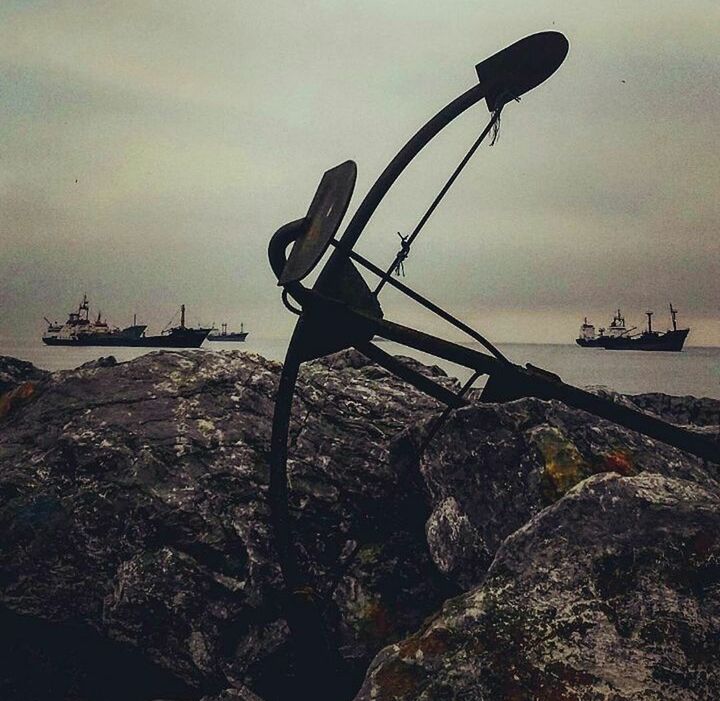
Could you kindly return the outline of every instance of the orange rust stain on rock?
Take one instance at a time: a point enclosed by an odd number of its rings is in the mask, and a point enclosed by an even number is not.
[[[401,658],[414,658],[417,652],[420,648],[420,639],[418,635],[413,635],[400,643],[398,651]]]
[[[598,471],[613,471],[618,473],[623,476],[629,476],[637,473],[632,457],[627,451],[617,450],[609,453],[603,456],[604,469]]]
[[[544,459],[545,465],[543,473],[546,496],[550,501],[555,501],[592,472],[588,464],[573,443],[556,428],[548,428],[536,435],[537,445]]]
[[[6,417],[16,408],[33,397],[36,392],[36,384],[32,382],[26,382],[0,396],[0,418]]]
[[[451,633],[442,627],[434,630],[429,634],[421,638],[419,648],[424,655],[437,656],[447,653],[450,647],[450,641]]]
[[[436,628],[422,635],[416,634],[407,639],[400,644],[399,649],[400,657],[407,659],[413,659],[419,651],[424,656],[437,657],[446,654],[449,650],[451,646],[451,634],[447,629],[441,628]]]

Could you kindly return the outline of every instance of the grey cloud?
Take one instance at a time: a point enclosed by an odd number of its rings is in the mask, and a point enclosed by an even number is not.
[[[716,31],[720,11],[715,3],[605,3],[598,5],[518,1],[501,4],[465,1],[419,5],[406,2],[158,3],[134,2],[5,4],[0,12],[0,120],[0,203],[4,255],[0,263],[0,298],[6,323],[19,333],[37,333],[42,314],[61,315],[85,289],[118,317],[142,305],[151,318],[164,321],[168,310],[185,300],[204,321],[234,311],[262,334],[284,336],[294,319],[284,316],[266,260],[267,239],[276,227],[303,214],[322,171],[347,158],[358,160],[359,178],[353,208],[392,155],[423,121],[474,81],[474,63],[524,34],[550,27],[566,31],[572,43],[568,61],[554,77],[504,114],[500,143],[481,152],[429,224],[408,262],[409,282],[474,320],[552,316],[555,328],[590,309],[664,304],[668,295],[690,315],[713,316],[720,291],[717,280],[718,173],[716,163],[718,113]],[[361,243],[364,254],[384,263],[395,253],[397,230],[409,230],[488,117],[481,109],[465,116],[423,154],[377,213]],[[416,314],[406,303],[390,295],[387,306],[395,316]]]

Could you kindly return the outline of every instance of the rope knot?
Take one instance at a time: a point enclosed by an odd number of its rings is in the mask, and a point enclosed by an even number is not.
[[[397,231],[397,235],[401,238],[400,249],[396,255],[393,267],[393,272],[398,276],[405,276],[404,261],[409,257],[410,248],[409,235],[404,235]]]

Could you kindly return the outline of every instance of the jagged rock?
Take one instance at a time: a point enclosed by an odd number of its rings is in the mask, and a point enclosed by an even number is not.
[[[114,698],[195,700],[202,697],[256,692],[267,701],[297,697],[291,648],[279,598],[280,573],[273,548],[267,501],[267,460],[278,364],[241,352],[168,351],[148,354],[128,363],[101,362],[43,377],[0,423],[0,601],[20,638],[33,629],[69,644],[49,650],[47,669],[77,691],[77,699],[97,698],[87,669],[111,669],[113,656],[123,654],[136,686],[113,683]],[[449,597],[481,581],[503,540],[588,475],[609,470],[625,475],[652,472],[712,486],[713,477],[700,461],[556,403],[527,399],[503,405],[475,405],[457,411],[420,461],[415,450],[438,411],[437,404],[354,352],[345,352],[303,366],[293,410],[289,467],[294,527],[302,565],[317,596],[327,601],[326,622],[351,669],[345,699],[355,693],[375,652],[415,631]],[[453,389],[459,385],[440,371],[405,358],[416,370]],[[19,674],[34,662],[28,646],[12,664]],[[712,417],[704,409],[693,414],[709,431]],[[0,697],[16,700],[5,691],[0,674]],[[653,411],[667,410],[647,400]]]
[[[440,613],[415,635],[382,651],[376,658],[355,701],[414,701],[510,699],[577,699],[581,701],[691,701],[716,698],[720,680],[720,491],[696,483],[647,473],[631,478],[609,473],[588,478],[508,538],[500,548],[481,587],[447,602]]]
[[[49,373],[34,366],[32,363],[7,356],[0,356],[0,395],[17,386],[27,382],[38,382],[47,377]]]
[[[419,466],[433,505],[432,513],[427,523],[427,538],[434,561],[442,572],[465,588],[479,582],[503,540],[546,506],[558,499],[576,484],[592,474],[609,471],[628,476],[647,471],[699,482],[712,482],[717,474],[716,467],[705,467],[702,460],[609,422],[553,401],[523,399],[505,404],[477,404],[455,411],[422,457]],[[412,462],[413,447],[421,443],[428,426],[429,421],[409,428],[395,440],[393,451]],[[628,397],[629,401],[643,402],[641,398]]]
[[[107,356],[102,356],[98,358],[84,363],[80,365],[77,369],[87,369],[107,367],[112,367],[117,364],[117,360],[114,356],[111,355]]]
[[[51,375],[37,395],[0,428],[0,601],[11,610],[50,624],[72,624],[129,645],[188,686],[206,693],[245,683],[270,701],[292,690],[292,660],[278,598],[279,570],[272,548],[267,501],[267,454],[279,365],[242,352],[156,352],[119,365],[101,363]],[[293,415],[289,469],[296,530],[305,568],[320,595],[333,596],[327,620],[336,627],[344,654],[354,665],[357,689],[369,660],[382,646],[409,633],[451,593],[429,557],[422,528],[428,514],[419,481],[401,473],[388,461],[388,440],[408,424],[435,412],[437,404],[351,352],[306,365],[300,379]],[[338,562],[354,552],[343,573]]]
[[[260,698],[245,687],[241,688],[228,689],[216,695],[203,697],[200,701],[262,701]]]
[[[677,424],[708,428],[716,434],[720,428],[720,400],[706,397],[698,398],[687,396],[680,397],[659,393],[649,393],[629,396],[628,400],[638,408],[643,411],[654,414],[664,420]]]

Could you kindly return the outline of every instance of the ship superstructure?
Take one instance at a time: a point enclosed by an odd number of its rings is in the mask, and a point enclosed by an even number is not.
[[[48,345],[113,345],[118,341],[137,339],[141,337],[146,329],[146,325],[135,323],[122,329],[108,325],[107,320],[103,320],[101,311],[94,320],[90,318],[89,309],[89,301],[85,293],[76,311],[69,313],[67,321],[62,325],[56,322],[51,322],[45,317],[48,326],[42,337],[43,342]]]

